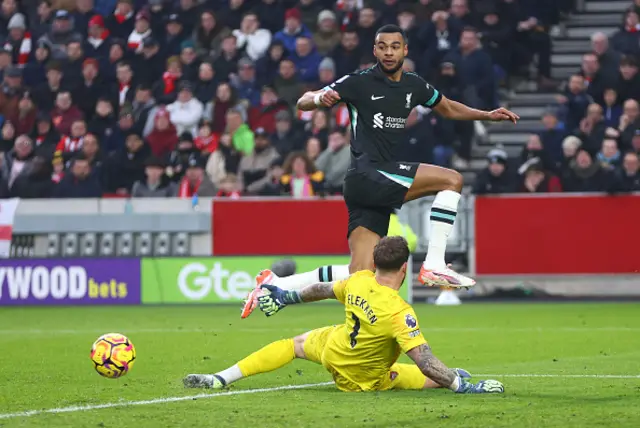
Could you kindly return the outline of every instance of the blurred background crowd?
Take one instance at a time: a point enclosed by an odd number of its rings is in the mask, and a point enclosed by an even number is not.
[[[296,112],[295,102],[304,91],[319,89],[345,74],[375,65],[372,49],[375,31],[382,24],[396,23],[408,33],[410,51],[403,68],[421,74],[447,97],[486,110],[508,102],[515,81],[533,81],[537,90],[558,94],[542,115],[542,131],[530,134],[519,158],[498,146],[491,149],[472,187],[476,193],[640,190],[640,113],[639,108],[640,0],[630,1],[615,34],[595,33],[591,38],[591,50],[583,54],[581,67],[566,81],[552,78],[553,42],[576,7],[574,0],[337,0],[1,0],[0,11],[0,197],[42,198],[53,197],[168,197],[268,195],[314,196],[340,194],[349,161],[349,116],[345,105],[312,112]],[[488,131],[479,123],[445,121],[427,109],[416,108],[409,117],[400,158],[464,169],[470,168],[474,143]]]

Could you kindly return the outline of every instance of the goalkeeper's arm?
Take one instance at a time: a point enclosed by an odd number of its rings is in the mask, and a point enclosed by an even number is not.
[[[268,316],[273,315],[288,305],[302,303],[306,303],[329,299],[336,299],[333,282],[322,282],[307,286],[298,291],[294,290],[283,290],[275,286],[267,284],[262,285],[261,288],[269,292],[258,297],[260,309]]]

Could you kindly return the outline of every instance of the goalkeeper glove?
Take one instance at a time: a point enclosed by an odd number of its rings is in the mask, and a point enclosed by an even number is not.
[[[267,317],[272,316],[288,305],[302,302],[297,291],[289,291],[283,290],[275,286],[267,284],[262,284],[261,289],[266,290],[270,293],[264,294],[258,297],[259,306],[261,311],[264,312]]]
[[[470,394],[495,393],[504,393],[504,387],[502,383],[498,381],[494,380],[490,380],[480,381],[475,384],[469,382],[463,378],[459,378],[460,384],[458,388],[455,392],[457,393]]]

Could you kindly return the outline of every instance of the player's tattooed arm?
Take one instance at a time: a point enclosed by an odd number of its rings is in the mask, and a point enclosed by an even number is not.
[[[419,367],[423,374],[443,387],[450,387],[457,377],[454,371],[450,369],[435,356],[428,344],[425,343],[410,350],[406,353],[415,363]]]
[[[316,283],[305,287],[299,291],[299,295],[302,302],[312,302],[321,300],[332,299],[336,299],[334,291],[332,282],[323,282],[319,283]]]

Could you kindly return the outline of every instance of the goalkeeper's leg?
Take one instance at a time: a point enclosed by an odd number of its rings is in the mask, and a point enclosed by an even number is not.
[[[310,335],[312,338],[320,336],[324,339],[327,335],[325,329],[334,329],[334,327],[327,327],[311,331],[293,338],[276,341],[253,353],[227,369],[213,374],[191,374],[186,376],[183,381],[185,387],[196,388],[202,387],[206,388],[221,389],[242,378],[272,371],[285,366],[296,358],[303,359],[320,363],[321,349],[319,353],[314,350],[309,352],[309,345],[305,354],[305,342]]]

